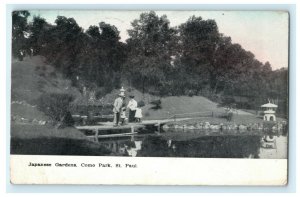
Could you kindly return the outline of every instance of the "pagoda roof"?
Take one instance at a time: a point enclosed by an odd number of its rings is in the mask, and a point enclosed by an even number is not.
[[[277,108],[278,106],[274,104],[269,102],[269,103],[262,105],[261,106],[261,107],[270,108]]]

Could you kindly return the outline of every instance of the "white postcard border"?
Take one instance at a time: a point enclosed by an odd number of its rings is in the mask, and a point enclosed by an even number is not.
[[[195,158],[171,158],[149,157],[127,157],[79,156],[49,156],[15,155],[11,155],[11,183],[16,184],[86,184],[121,185],[262,185],[266,185],[278,186],[287,184],[287,159],[229,159]],[[33,166],[43,164],[47,164],[52,166]]]

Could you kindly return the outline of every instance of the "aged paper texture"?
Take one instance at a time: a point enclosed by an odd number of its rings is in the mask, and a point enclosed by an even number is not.
[[[11,184],[94,184],[119,185],[287,185],[287,177],[289,127],[288,101],[289,13],[284,11],[144,11],[80,10],[14,10],[12,14],[11,97],[11,140],[10,155]]]

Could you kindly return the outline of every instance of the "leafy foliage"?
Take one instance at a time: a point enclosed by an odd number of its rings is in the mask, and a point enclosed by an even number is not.
[[[60,124],[58,125],[71,126],[75,123],[74,122],[70,113],[70,104],[74,98],[70,95],[65,93],[46,93],[42,95],[41,96],[38,101],[38,106],[41,111],[42,111],[51,118],[54,122]]]
[[[72,80],[74,86],[80,89],[86,88],[97,90],[97,97],[100,98],[110,91],[123,85],[136,88],[143,92],[161,96],[180,95],[202,95],[219,102],[224,98],[237,96],[246,97],[246,101],[241,102],[233,100],[242,107],[255,108],[270,98],[277,99],[279,106],[278,110],[287,115],[287,79],[288,73],[286,69],[272,71],[270,62],[263,63],[257,60],[251,52],[244,49],[241,45],[232,43],[231,38],[220,33],[216,21],[211,19],[205,20],[198,16],[192,16],[184,23],[176,27],[172,27],[166,15],[159,16],[153,11],[143,13],[131,23],[131,27],[128,31],[129,38],[124,43],[120,41],[120,31],[114,26],[101,21],[97,26],[91,26],[85,31],[79,26],[73,18],[67,18],[63,16],[58,16],[53,26],[44,19],[35,15],[32,22],[28,23],[27,18],[31,14],[27,11],[15,11],[13,15],[12,47],[13,55],[21,60],[27,54],[45,56],[48,62],[52,64],[68,78]]]
[[[23,60],[23,58],[26,54],[28,51],[27,44],[28,40],[26,39],[28,28],[27,18],[31,15],[30,14],[28,11],[22,10],[24,11],[14,11],[12,14],[12,44],[13,42],[12,49],[12,55],[20,60]]]
[[[136,88],[141,89],[144,94],[145,89],[161,91],[163,86],[167,83],[166,76],[169,72],[171,68],[172,40],[175,35],[176,31],[169,26],[170,22],[165,15],[159,17],[153,11],[148,13],[142,13],[139,19],[133,20],[132,25],[133,29],[127,30],[130,37],[127,41],[129,53],[128,54],[129,58],[125,65],[125,73],[132,82],[137,85]]]

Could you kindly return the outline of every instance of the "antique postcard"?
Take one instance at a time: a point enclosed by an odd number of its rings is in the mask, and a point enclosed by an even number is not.
[[[288,181],[288,154],[289,122],[288,103],[289,13],[285,11],[167,11],[143,10],[130,11],[96,10],[14,10],[12,14],[11,89],[10,174],[12,184],[97,184],[122,185],[286,185]]]

